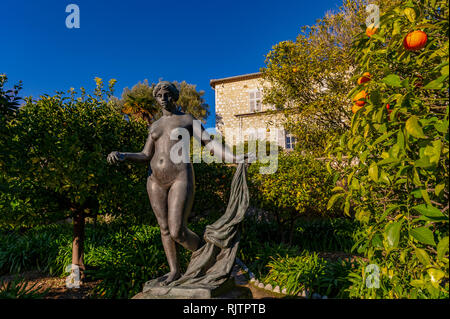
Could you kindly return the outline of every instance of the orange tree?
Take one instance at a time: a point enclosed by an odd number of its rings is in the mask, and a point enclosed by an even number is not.
[[[358,34],[360,26],[366,19],[366,9],[367,0],[342,0],[342,6],[337,10],[328,12],[323,18],[317,20],[314,25],[302,27],[301,32],[294,41],[283,41],[273,46],[271,51],[266,55],[265,67],[261,69],[262,75],[266,84],[264,88],[264,104],[275,106],[277,112],[284,113],[284,126],[303,142],[296,145],[304,151],[317,155],[322,155],[326,145],[332,136],[343,133],[349,126],[351,113],[348,108],[348,99],[347,94],[353,84],[351,80],[357,66],[357,62],[351,52],[352,38]],[[377,0],[373,1],[381,6],[391,5],[395,0]]]
[[[346,186],[335,188],[327,207],[341,205],[347,214],[352,214],[366,226],[356,247],[369,261],[360,263],[360,268],[352,274],[353,285],[349,296],[368,298],[448,298],[449,284],[448,250],[449,244],[448,190],[449,138],[448,128],[449,96],[449,10],[447,1],[439,0],[404,1],[384,12],[380,18],[380,26],[370,38],[364,31],[354,40],[353,53],[358,62],[359,74],[354,78],[355,86],[348,96],[353,98],[363,90],[367,92],[361,107],[355,110],[349,130],[329,145],[330,157],[341,159],[345,154],[359,164],[335,169],[334,174],[346,177]],[[370,81],[357,81],[366,71],[371,75]]]

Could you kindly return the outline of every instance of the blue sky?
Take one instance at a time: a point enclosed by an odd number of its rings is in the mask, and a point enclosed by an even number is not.
[[[198,90],[204,90],[206,102],[211,106],[211,114],[205,127],[214,127],[214,92],[209,84],[209,80],[255,72],[264,66],[264,57],[275,43],[285,40],[294,40],[302,25],[311,25],[328,10],[335,9],[341,4],[341,0],[320,0],[312,1],[290,0],[220,0],[159,1],[113,0],[68,0],[48,1],[2,0],[0,22],[0,73],[8,74],[10,86],[22,79],[24,87],[22,96],[37,96],[75,88],[84,87],[90,91],[95,87],[94,77],[100,77],[106,82],[111,78],[117,79],[115,96],[120,96],[124,87],[131,87],[139,81],[157,82],[160,78],[170,81],[185,81],[197,85]],[[76,3],[80,9],[80,29],[67,29],[64,22],[69,14],[65,12],[66,5]]]

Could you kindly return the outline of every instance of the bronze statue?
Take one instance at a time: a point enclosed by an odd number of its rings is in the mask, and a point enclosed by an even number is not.
[[[150,161],[150,172],[147,181],[147,189],[152,208],[156,216],[161,232],[161,238],[170,269],[169,273],[159,278],[157,283],[161,286],[166,286],[180,278],[180,267],[176,247],[177,243],[191,251],[195,251],[201,247],[201,240],[198,235],[187,228],[187,220],[192,208],[194,196],[194,172],[192,162],[182,162],[177,164],[172,161],[170,156],[171,148],[179,141],[169,138],[173,129],[184,128],[189,132],[189,136],[200,140],[202,145],[206,145],[206,141],[200,137],[208,134],[202,126],[200,134],[193,129],[193,124],[195,119],[192,115],[183,113],[177,109],[176,102],[179,96],[178,90],[171,82],[162,81],[154,89],[153,94],[162,109],[162,116],[150,126],[147,140],[143,149],[140,153],[126,153],[112,152],[107,156],[108,163],[114,163],[126,160],[139,161]],[[228,162],[242,162],[247,156],[237,157],[226,147],[220,143],[213,140],[207,145],[216,156]]]

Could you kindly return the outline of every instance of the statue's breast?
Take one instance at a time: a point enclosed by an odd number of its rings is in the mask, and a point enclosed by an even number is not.
[[[150,129],[150,134],[154,142],[158,139],[163,135],[170,136],[171,132],[175,129],[180,130],[178,129],[185,130],[189,134],[191,134],[190,130],[193,130],[189,127],[192,127],[188,121],[186,121],[185,117],[181,116],[174,116],[169,119],[164,119],[162,118],[154,123],[153,124]]]
[[[160,125],[163,124],[159,121],[157,121],[151,126],[150,130],[150,134],[153,141],[155,141],[161,137],[161,136],[164,132],[164,125]]]

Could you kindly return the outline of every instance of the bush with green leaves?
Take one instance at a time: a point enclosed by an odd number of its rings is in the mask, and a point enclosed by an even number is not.
[[[326,210],[327,201],[331,196],[331,191],[335,182],[331,174],[327,172],[324,162],[320,161],[308,156],[303,156],[295,151],[289,154],[280,153],[278,159],[278,167],[276,172],[272,174],[260,174],[259,168],[266,165],[258,162],[253,163],[249,169],[248,177],[249,181],[250,197],[254,206],[259,207],[271,213],[278,226],[280,240],[284,242],[292,243],[295,229],[296,221],[303,216],[339,216],[339,211],[335,211],[331,212]]]
[[[148,134],[147,127],[143,123],[125,120],[122,114],[108,104],[107,99],[112,93],[114,80],[110,80],[109,91],[104,90],[101,79],[96,79],[97,87],[92,95],[87,95],[84,89],[78,98],[74,89],[69,90],[68,95],[60,92],[53,96],[44,95],[35,100],[26,97],[26,102],[18,111],[9,128],[7,138],[10,142],[8,150],[8,165],[1,167],[3,176],[8,178],[5,194],[0,197],[0,204],[3,208],[0,217],[0,223],[20,227],[28,227],[51,223],[69,216],[74,218],[74,230],[73,263],[84,267],[83,256],[83,242],[85,217],[95,217],[100,214],[112,214],[131,221],[150,217],[150,207],[145,188],[147,169],[144,165],[132,165],[110,166],[106,160],[107,154],[114,150],[140,151]]]
[[[356,246],[369,260],[358,269],[363,272],[356,275],[354,287],[359,287],[354,297],[371,298],[448,298],[449,284],[449,261],[448,257],[449,221],[448,199],[449,189],[449,120],[449,7],[447,1],[437,0],[403,1],[381,14],[380,25],[375,34],[369,37],[363,32],[355,39],[353,52],[359,64],[359,73],[370,72],[370,81],[357,85],[349,94],[349,98],[365,89],[367,96],[360,104],[364,104],[352,117],[350,129],[329,147],[330,156],[340,160],[344,154],[353,159],[357,159],[358,165],[336,168],[335,174],[346,179],[346,186],[334,188],[335,194],[330,198],[329,206],[341,206],[348,215],[354,212],[355,217],[366,227]],[[420,30],[428,36],[426,44],[422,49],[410,50],[405,44],[405,37],[411,32]],[[376,265],[380,279],[380,288],[369,288],[365,283],[365,272],[370,264]]]
[[[320,257],[315,253],[306,252],[294,257],[279,255],[276,257],[272,257],[272,261],[268,262],[269,273],[261,280],[265,283],[269,283],[273,286],[285,287],[289,295],[296,295],[300,292],[307,291],[310,298],[314,292],[329,297],[344,297],[346,288],[348,287],[350,282],[347,278],[351,268],[351,263],[341,260],[332,262]]]
[[[329,252],[336,251],[350,253],[358,237],[356,236],[361,228],[358,222],[348,218],[327,218],[325,219],[302,219],[298,221],[298,225],[295,230],[293,244],[299,247],[303,250],[322,252]]]
[[[233,174],[234,176],[235,167],[226,165],[222,163],[208,163],[202,162],[193,164],[195,176],[195,190],[194,201],[192,209],[192,215],[197,215],[204,216],[209,214],[220,213],[224,212],[229,199]]]

